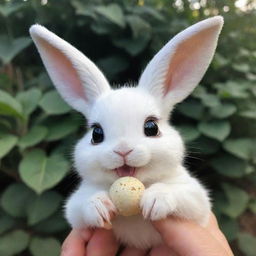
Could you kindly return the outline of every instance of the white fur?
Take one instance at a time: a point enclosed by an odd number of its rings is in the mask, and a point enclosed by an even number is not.
[[[98,96],[111,89],[106,79],[93,62],[92,62],[78,50],[62,39],[42,26],[35,24],[30,29],[30,33],[32,38],[36,45],[45,66],[54,84],[63,98],[74,108],[85,115],[89,113],[91,105],[92,105]]]
[[[178,132],[168,124],[168,114],[172,106],[186,97],[194,88],[202,77],[212,59],[223,22],[222,18],[217,16],[198,23],[185,30],[172,39],[153,59],[149,64],[142,75],[137,88],[123,88],[116,90],[111,90],[105,78],[92,62],[70,45],[44,28],[38,25],[32,26],[31,31],[32,37],[35,41],[45,65],[56,87],[65,100],[72,106],[86,115],[89,123],[99,123],[104,131],[104,141],[96,145],[91,145],[92,129],[76,145],[74,153],[74,161],[76,169],[82,178],[82,182],[79,187],[69,198],[66,205],[66,217],[73,228],[94,227],[102,227],[105,222],[109,222],[111,214],[117,211],[108,196],[108,191],[111,185],[118,177],[114,169],[124,165],[124,158],[113,151],[133,151],[125,157],[126,164],[136,168],[135,176],[144,183],[146,188],[141,201],[142,215],[127,217],[118,216],[112,221],[114,234],[122,243],[140,248],[149,248],[162,242],[160,237],[149,221],[165,218],[171,214],[195,221],[201,225],[205,225],[208,221],[211,205],[206,189],[194,178],[189,173],[183,165],[184,151],[183,142]],[[150,116],[157,117],[160,133],[159,137],[148,137],[144,135],[143,128],[144,122]]]

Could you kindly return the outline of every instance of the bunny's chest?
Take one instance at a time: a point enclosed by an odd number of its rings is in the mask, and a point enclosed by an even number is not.
[[[161,244],[161,240],[160,236],[149,221],[145,220],[142,216],[136,215],[138,216],[124,217],[120,216],[116,217],[112,224],[113,224],[113,230],[117,238],[122,244],[138,248],[145,249],[153,247],[158,245]]]

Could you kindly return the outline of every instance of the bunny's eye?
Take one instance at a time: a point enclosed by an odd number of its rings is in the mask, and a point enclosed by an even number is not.
[[[102,142],[104,139],[104,133],[102,128],[98,125],[94,125],[93,128],[91,143],[93,144],[97,144]]]
[[[159,135],[159,131],[158,126],[155,120],[147,120],[144,125],[144,132],[146,136],[157,136]]]

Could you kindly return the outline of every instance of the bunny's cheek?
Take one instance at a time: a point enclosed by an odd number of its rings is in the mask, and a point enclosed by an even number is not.
[[[98,160],[103,168],[108,169],[114,169],[123,165],[124,163],[122,158],[113,152],[109,150],[106,152],[101,152],[98,156]]]
[[[150,150],[143,146],[138,146],[134,148],[133,152],[130,152],[132,153],[128,155],[126,163],[130,166],[137,167],[141,167],[146,165],[150,162],[151,158],[151,155]]]

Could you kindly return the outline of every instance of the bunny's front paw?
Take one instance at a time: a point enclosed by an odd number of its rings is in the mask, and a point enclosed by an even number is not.
[[[98,192],[90,198],[88,200],[84,206],[83,207],[83,215],[84,221],[86,224],[86,226],[93,227],[104,227],[106,223],[111,223],[111,217],[113,217],[116,213],[116,209],[114,205],[106,192]]]
[[[160,184],[156,184],[146,190],[145,191],[142,197],[140,205],[142,209],[142,213],[144,217],[144,218],[152,220],[157,220],[165,218],[174,212],[176,208],[176,201],[172,196],[169,191],[166,191],[166,188]]]

